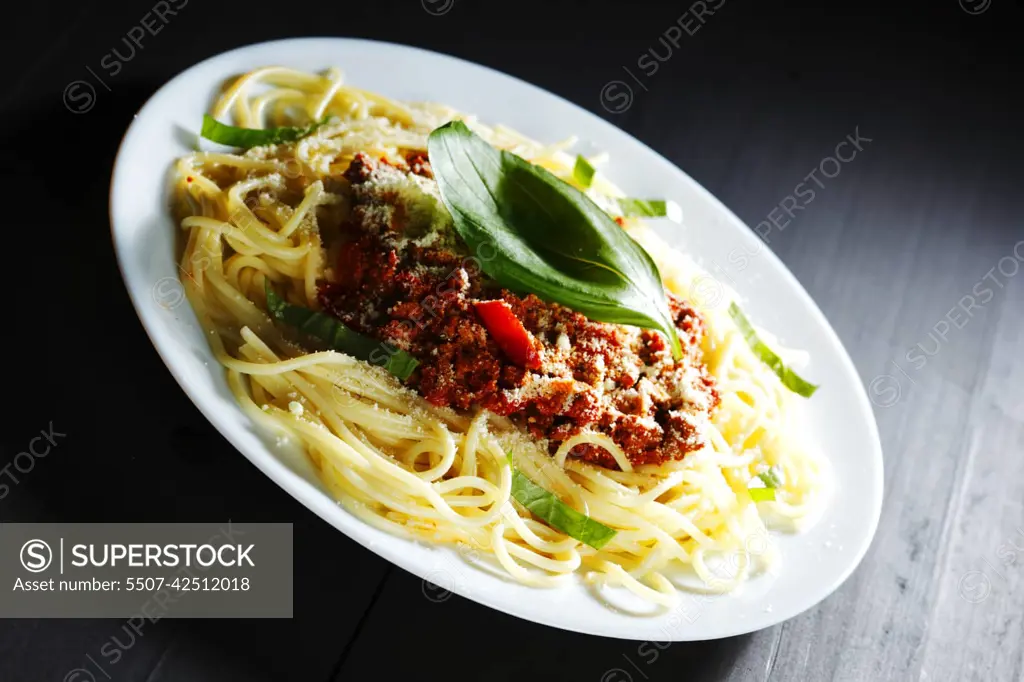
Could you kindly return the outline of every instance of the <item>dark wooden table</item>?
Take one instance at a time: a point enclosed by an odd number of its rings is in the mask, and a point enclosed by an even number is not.
[[[704,0],[715,12],[696,20],[688,3],[505,2],[404,0],[316,4],[179,0],[157,3],[167,19],[130,54],[122,38],[135,34],[153,4],[121,2],[68,4],[24,3],[5,23],[3,107],[4,268],[18,270],[6,278],[4,423],[0,468],[48,424],[69,435],[0,499],[0,521],[283,521],[295,523],[295,618],[281,621],[161,621],[130,637],[119,620],[0,621],[0,681],[89,680],[67,676],[116,639],[124,655],[95,679],[146,682],[252,680],[676,680],[1023,680],[1024,668],[1024,150],[1021,120],[1023,6],[1019,0],[935,0],[917,8],[905,3],[821,3],[806,9],[782,1]],[[161,83],[198,60],[238,45],[281,37],[328,34],[372,37],[445,51],[506,71],[551,90],[610,120],[673,160],[753,226],[763,222],[816,170],[846,135],[857,131],[870,142],[821,186],[784,230],[773,229],[766,239],[820,305],[842,338],[874,400],[885,453],[886,494],[880,528],[864,563],[836,594],[798,618],[758,633],[716,642],[653,644],[585,637],[527,623],[453,596],[447,600],[333,530],[267,480],[215,432],[171,379],[134,316],[112,256],[106,212],[109,172],[120,136],[137,108]],[[112,58],[121,66],[89,103],[66,98],[68,84],[111,72]],[[630,101],[608,94],[612,80],[630,86]]]

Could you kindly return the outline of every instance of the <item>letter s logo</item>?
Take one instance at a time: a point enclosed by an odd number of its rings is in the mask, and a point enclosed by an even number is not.
[[[34,539],[28,541],[22,546],[20,554],[20,559],[24,568],[30,572],[34,573],[38,573],[47,569],[52,562],[52,551],[47,543],[41,540]]]

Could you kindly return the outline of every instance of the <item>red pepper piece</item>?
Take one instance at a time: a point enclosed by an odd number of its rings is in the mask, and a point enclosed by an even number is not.
[[[515,315],[509,305],[503,300],[475,302],[475,309],[487,330],[494,339],[498,346],[512,362],[519,366],[529,369],[539,369],[541,365],[540,358],[531,335]]]

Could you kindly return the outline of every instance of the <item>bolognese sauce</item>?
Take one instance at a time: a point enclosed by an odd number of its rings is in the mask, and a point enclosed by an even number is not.
[[[331,253],[332,265],[317,292],[324,310],[359,332],[387,342],[413,355],[420,363],[406,383],[432,404],[463,410],[482,408],[510,418],[536,438],[546,439],[553,454],[563,441],[585,430],[603,433],[619,445],[634,466],[680,458],[703,446],[701,426],[720,401],[715,382],[699,358],[704,323],[696,310],[676,295],[666,294],[685,354],[674,361],[664,335],[655,331],[594,321],[563,306],[501,288],[484,274],[481,265],[487,253],[470,254],[456,235],[437,192],[427,157],[417,153],[400,163],[374,159],[360,153],[343,175],[352,187],[352,210]],[[614,469],[619,465],[603,448],[582,443],[569,454]]]

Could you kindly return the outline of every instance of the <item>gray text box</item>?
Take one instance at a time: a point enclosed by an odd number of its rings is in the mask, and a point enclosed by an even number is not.
[[[293,530],[291,524],[222,523],[88,524],[84,523],[0,524],[0,618],[41,617],[136,617],[154,622],[164,617],[213,618],[291,618],[293,602]]]

